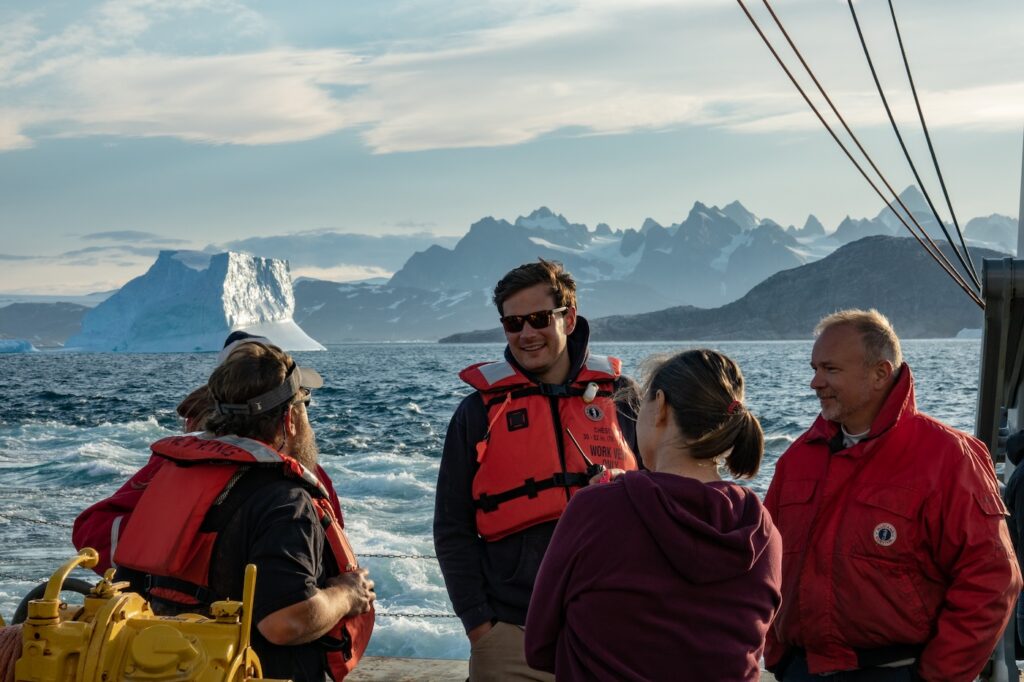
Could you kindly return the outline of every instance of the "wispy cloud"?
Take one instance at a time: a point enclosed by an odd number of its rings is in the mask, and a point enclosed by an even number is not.
[[[185,244],[190,243],[185,240],[165,237],[151,232],[127,230],[109,231],[99,232],[81,235],[80,239],[91,241],[122,241],[145,242],[157,244]]]
[[[118,264],[133,263],[138,261],[124,261],[125,255],[154,260],[161,250],[156,247],[137,247],[125,245],[115,246],[96,246],[66,251],[56,258],[67,261],[73,261],[87,257],[93,262],[98,262],[98,258],[106,258]]]
[[[332,267],[293,267],[290,272],[293,278],[303,277],[338,282],[348,282],[376,278],[389,278],[395,273],[385,269],[372,266],[350,265],[339,265]]]
[[[713,0],[599,0],[591,2],[523,3],[492,2],[493,25],[409,42],[397,38],[385,45],[304,48],[257,40],[241,49],[174,51],[152,34],[198,13],[216,18],[229,35],[265,36],[274,32],[268,20],[232,0],[189,0],[175,4],[151,0],[111,0],[59,30],[44,32],[38,14],[19,15],[0,31],[0,96],[18,105],[0,112],[0,150],[26,148],[41,131],[60,136],[106,135],[145,137],[165,136],[205,144],[266,145],[313,139],[344,129],[357,129],[371,150],[380,153],[519,144],[562,130],[585,134],[610,134],[688,126],[717,126],[752,134],[817,127],[735,8]],[[999,66],[1013,55],[996,37],[986,46],[1007,59],[994,58],[992,68],[969,79],[943,56],[934,58],[947,84],[924,89],[932,126],[1000,130],[1017,127],[1024,114],[1024,82],[1017,68]],[[830,50],[831,32],[843,17],[839,3],[816,4],[812,18],[795,23],[794,35],[805,38],[829,75],[843,74],[856,54],[850,41]],[[880,125],[884,116],[862,77],[841,101],[851,120],[864,125]],[[801,0],[781,5],[812,7]]]

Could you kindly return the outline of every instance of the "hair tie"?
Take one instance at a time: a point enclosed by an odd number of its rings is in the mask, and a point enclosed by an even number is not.
[[[731,415],[743,410],[743,404],[737,400],[733,400],[727,408],[727,414]]]

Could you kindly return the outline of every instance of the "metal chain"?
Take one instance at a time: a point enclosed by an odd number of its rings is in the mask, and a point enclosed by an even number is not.
[[[435,560],[438,558],[434,555],[416,554],[399,554],[377,553],[358,553],[359,557],[387,558],[398,559],[424,559]]]
[[[70,529],[74,526],[69,523],[45,520],[3,512],[4,513],[0,513],[0,518],[11,520],[17,520],[29,522],[35,524],[40,524],[63,528]]]
[[[422,613],[400,612],[376,612],[375,615],[381,617],[385,617],[398,618],[402,617],[409,618],[457,618],[456,614],[442,613]]]

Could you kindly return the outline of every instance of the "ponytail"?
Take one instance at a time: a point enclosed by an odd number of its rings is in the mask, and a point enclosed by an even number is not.
[[[678,427],[688,441],[687,445],[690,455],[696,459],[714,459],[725,453],[724,463],[735,478],[751,478],[758,472],[764,451],[764,435],[758,418],[743,405],[744,381],[738,365],[726,356],[711,350],[702,349],[681,352],[668,357],[655,358],[647,370],[644,395],[650,396],[659,390],[663,392]]]

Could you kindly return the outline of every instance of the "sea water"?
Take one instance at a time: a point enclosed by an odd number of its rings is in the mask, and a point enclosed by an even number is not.
[[[349,537],[376,582],[378,618],[369,653],[375,655],[452,658],[468,657],[468,643],[450,605],[433,552],[431,533],[435,483],[446,429],[453,410],[469,390],[456,376],[468,364],[502,357],[501,345],[366,344],[333,346],[325,352],[295,354],[299,362],[316,368],[325,378],[325,387],[315,392],[309,415],[320,447],[321,461],[340,493]],[[181,398],[205,381],[214,364],[214,354],[83,354],[59,352],[0,356],[0,613],[9,621],[22,596],[76,552],[70,542],[70,524],[79,511],[111,493],[148,460],[148,444],[182,428],[173,410]],[[808,386],[810,342],[728,342],[709,344],[667,343],[595,344],[591,352],[620,356],[626,373],[634,374],[648,355],[708,344],[739,361],[747,380],[747,405],[760,419],[767,436],[766,457],[759,475],[748,484],[764,494],[780,454],[815,418],[819,406]],[[973,432],[980,343],[976,340],[907,341],[903,348],[916,376],[919,407],[958,428]],[[76,577],[95,578],[91,571],[77,570]]]

